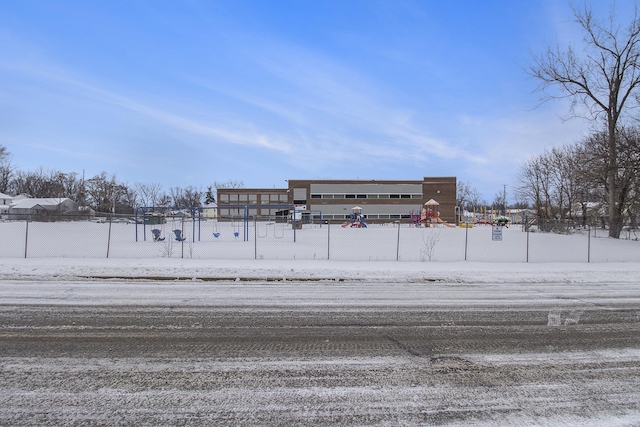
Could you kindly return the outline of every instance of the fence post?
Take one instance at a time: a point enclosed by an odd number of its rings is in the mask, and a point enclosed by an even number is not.
[[[257,215],[255,215],[254,218],[254,259],[257,260]]]
[[[181,216],[181,258],[184,258],[184,241],[186,240],[184,234],[184,216],[185,215]]]
[[[470,223],[466,222],[465,231],[465,239],[464,256],[464,260],[467,261],[468,242],[468,234],[469,224]]]
[[[588,245],[587,262],[590,263],[590,259],[591,245],[590,246],[591,240],[591,233],[590,235],[591,228],[589,223],[588,228]]]
[[[398,225],[397,240],[396,260],[397,261],[399,261],[399,257],[400,241],[400,229],[401,223],[402,222],[398,221]]]
[[[331,226],[330,228],[330,224],[327,220],[327,260],[330,260],[330,232]]]
[[[530,229],[530,225],[529,225],[526,230],[526,261],[528,264],[529,260],[529,243]]]
[[[27,217],[26,221],[25,240],[25,248],[24,257],[27,258],[28,250],[28,234],[29,222],[29,218]]]
[[[109,218],[108,236],[107,247],[106,258],[109,258],[110,250],[110,240],[111,236],[112,224],[113,214],[111,214],[110,213]]]

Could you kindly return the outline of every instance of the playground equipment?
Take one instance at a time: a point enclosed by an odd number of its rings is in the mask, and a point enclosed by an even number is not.
[[[185,211],[190,213],[192,225],[192,231],[193,241],[195,242],[196,235],[200,241],[201,207],[183,207],[177,206],[165,207],[138,207],[135,211],[135,219],[136,229],[135,231],[136,243],[139,237],[138,229],[138,225],[142,225],[143,236],[143,240],[146,241],[146,225],[165,224],[167,216],[171,216],[171,212],[179,212],[184,213]],[[182,220],[184,221],[185,217],[181,216]],[[196,222],[198,226],[196,234]],[[158,214],[162,212],[162,216]]]
[[[508,217],[504,216],[498,216],[497,218],[496,216],[494,223],[499,226],[503,226],[508,228],[508,224],[510,221],[510,219]]]
[[[164,241],[165,239],[165,237],[160,237],[161,235],[161,230],[157,229],[152,229],[151,232],[153,236],[153,241],[155,242],[160,241]]]
[[[348,221],[342,224],[342,228],[348,227],[363,228],[367,228],[367,223],[366,223],[362,214],[362,207],[356,206],[352,208],[353,213],[350,216],[350,222]]]
[[[240,221],[235,219],[232,219],[232,223],[234,231],[233,234],[236,239],[239,237],[239,233]]]
[[[296,230],[299,224],[296,213],[296,206],[292,205],[250,205],[252,206],[244,205],[225,205],[217,207],[220,209],[235,209],[244,211],[244,215],[241,217],[232,217],[231,219],[234,229],[234,237],[238,238],[240,234],[240,226],[241,222],[243,226],[243,241],[249,241],[249,210],[268,209],[280,209],[290,211],[293,229],[293,241],[296,242],[297,237]]]
[[[273,230],[273,237],[278,238],[283,238],[285,234],[285,223],[280,223],[268,222],[262,225],[258,222],[256,222],[256,233],[257,237],[264,238],[268,237],[270,233],[270,228],[274,229]]]
[[[186,238],[182,236],[182,232],[180,229],[177,229],[173,230],[173,232],[175,235],[175,240],[181,242],[185,240],[186,240]]]
[[[420,214],[416,214],[412,213],[411,218],[412,222],[418,226],[424,225],[425,227],[436,226],[439,224],[452,228],[455,228],[455,226],[445,221],[440,218],[439,207],[439,203],[433,199],[431,199],[424,204],[425,206],[422,210]]]
[[[217,220],[214,220],[213,225],[213,235],[215,238],[219,238],[220,236],[220,230],[219,225]]]
[[[201,230],[202,210],[208,208],[204,207],[165,207],[138,207],[135,211],[135,241],[139,241],[138,225],[142,225],[142,236],[144,241],[146,241],[146,226],[151,215],[160,212],[187,212],[186,216],[181,216],[181,220],[184,225],[190,215],[191,218],[193,242],[201,240]],[[249,241],[249,210],[268,209],[281,209],[290,212],[293,230],[293,242],[296,242],[297,238],[296,230],[301,224],[298,218],[299,214],[294,205],[225,205],[217,208],[220,209],[242,209],[245,215],[238,217],[233,217],[232,222],[234,230],[234,238],[240,237],[240,225],[243,224],[243,241]],[[214,237],[220,237],[219,229],[214,229]],[[283,232],[276,235],[277,238],[284,237],[284,225],[282,231]],[[166,224],[166,217],[171,215],[167,213],[161,221]],[[323,217],[320,212],[320,219]],[[181,233],[180,238],[184,238]],[[157,221],[154,217],[153,221]]]

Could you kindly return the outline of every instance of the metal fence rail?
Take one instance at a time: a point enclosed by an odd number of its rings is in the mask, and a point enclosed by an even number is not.
[[[80,258],[143,258],[311,260],[362,261],[412,261],[547,262],[613,262],[640,261],[639,233],[633,228],[624,229],[620,239],[609,239],[607,230],[593,225],[555,224],[514,225],[500,228],[501,239],[496,241],[496,229],[490,225],[470,225],[466,227],[417,227],[413,224],[400,222],[357,228],[345,224],[313,223],[293,225],[278,218],[231,219],[224,221],[205,218],[196,222],[185,216],[165,217],[153,223],[139,224],[133,218],[108,215],[90,220],[64,217],[48,218],[45,222],[28,219],[0,222],[0,258],[38,258],[57,257]]]

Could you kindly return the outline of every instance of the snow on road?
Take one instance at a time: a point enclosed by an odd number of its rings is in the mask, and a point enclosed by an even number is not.
[[[0,425],[287,425],[601,426],[640,426],[640,263],[469,263],[197,260],[193,259],[41,259],[0,259]]]

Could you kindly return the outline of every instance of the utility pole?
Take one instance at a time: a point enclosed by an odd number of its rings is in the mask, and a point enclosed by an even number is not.
[[[504,184],[503,195],[503,204],[504,209],[503,214],[506,218],[507,215],[506,210],[507,203],[506,200],[506,184]]]

